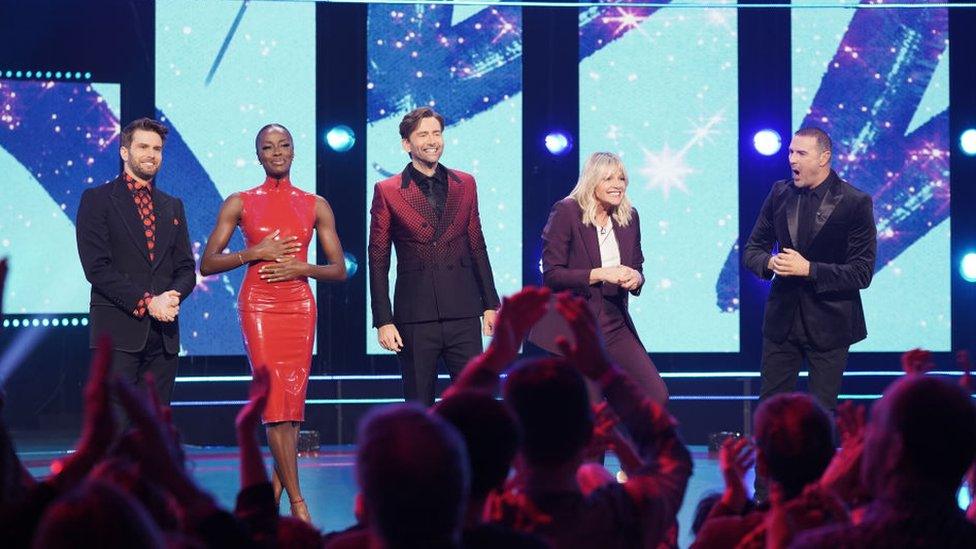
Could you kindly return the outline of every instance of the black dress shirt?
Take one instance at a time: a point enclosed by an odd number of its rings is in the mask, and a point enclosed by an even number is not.
[[[409,166],[411,178],[426,197],[432,208],[434,209],[438,219],[442,217],[447,195],[447,171],[442,165],[438,164],[433,176],[427,176],[416,169],[411,162]]]

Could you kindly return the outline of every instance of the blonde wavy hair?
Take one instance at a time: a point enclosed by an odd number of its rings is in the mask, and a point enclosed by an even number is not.
[[[596,152],[589,156],[585,163],[575,188],[570,192],[569,197],[575,199],[583,211],[582,222],[587,226],[595,225],[596,215],[598,204],[595,195],[597,185],[602,181],[612,177],[618,170],[623,173],[625,180],[630,181],[627,172],[620,158],[615,154],[608,152]],[[621,203],[610,214],[620,227],[626,227],[630,222],[633,216],[633,206],[625,191]]]

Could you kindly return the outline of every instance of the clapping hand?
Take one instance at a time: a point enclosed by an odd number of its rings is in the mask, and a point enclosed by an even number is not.
[[[907,374],[923,374],[935,368],[932,360],[931,352],[920,348],[916,348],[904,353],[901,357],[901,363],[903,371]]]
[[[854,505],[865,492],[860,479],[860,473],[866,429],[865,408],[848,401],[841,404],[837,409],[837,424],[841,439],[841,448],[834,456],[821,477],[820,484],[824,488],[830,490],[850,505]]]
[[[565,291],[557,297],[556,306],[557,310],[568,322],[576,341],[575,345],[571,345],[567,339],[563,337],[557,338],[556,343],[567,360],[586,376],[592,379],[599,379],[611,366],[611,361],[606,351],[594,316],[584,300]]]
[[[719,463],[725,484],[725,489],[722,499],[724,505],[738,513],[744,509],[748,499],[745,486],[745,476],[755,463],[755,448],[747,437],[735,438],[729,437],[723,443],[719,452]]]

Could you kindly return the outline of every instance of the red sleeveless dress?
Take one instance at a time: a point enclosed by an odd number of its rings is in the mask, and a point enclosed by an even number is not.
[[[267,368],[270,372],[270,391],[263,419],[265,423],[303,420],[306,390],[309,378],[316,321],[316,305],[307,277],[281,282],[270,283],[260,278],[259,268],[272,262],[256,261],[249,264],[240,290],[238,309],[245,347],[252,368]],[[307,261],[308,248],[315,225],[315,196],[292,186],[288,179],[278,180],[268,177],[262,185],[241,193],[243,204],[240,224],[247,246],[251,247],[276,230],[280,230],[280,237],[297,236],[302,247],[295,255],[296,259]]]

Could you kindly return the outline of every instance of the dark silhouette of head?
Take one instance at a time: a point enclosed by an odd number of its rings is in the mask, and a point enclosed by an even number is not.
[[[468,459],[463,440],[452,426],[436,415],[428,415],[424,409],[414,403],[384,407],[374,410],[363,419],[358,432],[357,474],[364,497],[368,523],[374,534],[380,537],[387,547],[451,547],[459,543],[461,527],[469,491]]]
[[[592,435],[593,419],[586,387],[582,375],[563,358],[528,359],[518,362],[510,371],[504,387],[504,398],[515,414],[523,431],[522,454],[530,466],[551,466],[564,465],[581,458],[584,449]]]
[[[516,420],[506,406],[489,394],[472,391],[462,391],[440,401],[433,409],[436,414],[444,418],[458,430],[465,442],[470,462],[471,480],[470,499],[475,500],[482,500],[493,490],[501,487],[508,475],[512,461],[518,449],[520,434]]]
[[[862,464],[862,476],[868,489],[877,497],[885,493],[910,494],[926,490],[948,497],[954,497],[963,476],[976,456],[976,411],[971,398],[965,390],[956,385],[935,377],[923,375],[909,375],[892,384],[874,407],[867,428],[865,452]]]
[[[832,419],[822,406],[809,395],[801,393],[786,393],[772,397],[760,404],[755,416],[754,427],[757,452],[757,473],[781,484],[787,499],[800,494],[806,485],[819,479],[828,465],[834,454]]]
[[[33,547],[49,549],[72,548],[97,548],[101,549],[138,547],[147,548],[161,548],[165,545],[160,531],[138,501],[108,483],[97,481],[87,481],[61,497],[49,506],[42,517],[33,541]]]

